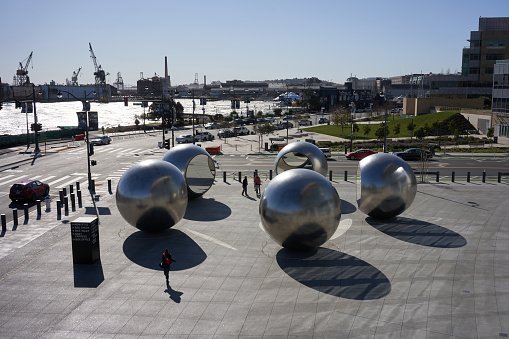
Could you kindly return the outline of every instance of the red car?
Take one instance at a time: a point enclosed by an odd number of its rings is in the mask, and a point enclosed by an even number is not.
[[[43,197],[48,195],[50,189],[49,185],[41,182],[37,180],[23,180],[14,184],[10,189],[9,198],[13,201],[22,200],[31,201],[35,201],[39,197]]]
[[[361,149],[354,151],[346,154],[346,158],[352,160],[358,159],[359,160],[364,158],[370,155],[378,153],[378,152],[367,149]]]

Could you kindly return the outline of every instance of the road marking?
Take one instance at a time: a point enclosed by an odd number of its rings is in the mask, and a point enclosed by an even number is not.
[[[28,176],[29,175],[21,175],[23,176],[19,176],[15,179],[12,178],[8,180],[0,182],[0,185],[11,183],[15,183],[16,182],[21,180],[19,179],[22,179]]]
[[[57,188],[62,188],[69,185],[73,184],[81,179],[83,177],[77,177],[65,183],[61,184],[60,184],[55,188],[59,189]]]
[[[52,186],[50,185],[54,185],[54,184],[67,179],[70,178],[70,175],[66,175],[68,176],[65,176],[59,179],[53,181],[47,184],[49,185]]]
[[[237,249],[229,245],[214,238],[198,232],[191,230],[188,229],[187,231],[192,233],[206,240],[210,241],[214,243],[230,249],[237,250]]]
[[[128,152],[131,150],[133,150],[133,148],[128,148],[122,151],[117,152],[120,154]]]

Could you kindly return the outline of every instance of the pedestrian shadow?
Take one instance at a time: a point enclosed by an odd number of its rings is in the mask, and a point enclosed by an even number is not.
[[[391,290],[391,284],[387,277],[378,269],[364,261],[348,254],[320,247],[306,252],[295,252],[284,248],[279,251],[276,256],[277,261],[282,270],[292,278],[304,285],[323,293],[342,298],[356,300],[373,300],[382,298],[388,295]]]
[[[465,246],[468,242],[464,237],[457,233],[441,226],[431,223],[425,221],[402,217],[393,218],[388,220],[378,220],[367,216],[366,222],[376,229],[390,236],[403,241],[424,246],[442,248],[456,248]]]
[[[74,287],[83,288],[97,288],[104,280],[104,275],[101,261],[99,258],[95,263],[91,264],[73,264],[74,280]]]
[[[213,221],[222,220],[228,218],[231,214],[231,209],[226,205],[212,198],[207,198],[199,197],[201,198],[194,199],[188,202],[188,204],[185,215],[184,214],[184,219],[198,221]]]
[[[154,270],[162,270],[159,266],[162,254],[166,248],[170,251],[175,262],[171,264],[171,271],[185,270],[200,265],[208,256],[195,241],[180,230],[170,229],[165,231],[157,233],[150,233],[139,231],[132,234],[124,241],[123,250],[127,258],[137,265]]]
[[[181,301],[181,297],[183,294],[183,292],[177,291],[172,289],[170,285],[167,285],[167,288],[164,292],[168,294],[171,300],[172,300],[176,303],[180,303]]]

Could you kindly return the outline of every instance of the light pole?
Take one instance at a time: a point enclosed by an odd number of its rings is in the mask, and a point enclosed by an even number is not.
[[[192,95],[193,110],[192,113],[192,130],[193,144],[195,144],[195,105],[195,91],[194,86],[192,92],[193,93],[188,92],[188,94],[193,94]]]
[[[385,112],[384,121],[385,119],[384,126],[384,145],[383,147],[384,153],[387,153],[387,99],[384,93],[385,92],[380,92],[380,97],[384,100],[385,104]]]
[[[354,151],[353,150],[353,121],[356,108],[355,101],[356,93],[354,90],[353,94],[352,101],[350,105],[352,109],[351,114],[351,133],[350,148],[350,152]]]
[[[38,153],[40,152],[39,145],[38,130],[39,132],[38,125],[38,121],[36,111],[35,89],[35,85],[33,82],[32,84],[32,88],[33,104],[34,122],[35,146],[34,153]]]
[[[86,124],[86,134],[87,156],[87,165],[88,189],[93,191],[92,183],[91,166],[90,155],[90,151],[89,128],[89,117],[90,105],[86,100],[89,94],[97,95],[95,90],[87,94],[85,90],[84,92],[85,95],[83,100],[81,100],[83,107],[83,111],[85,112]],[[61,98],[63,96],[61,92],[64,92],[70,95],[75,99],[80,100],[76,96],[69,92],[59,90],[56,97]]]

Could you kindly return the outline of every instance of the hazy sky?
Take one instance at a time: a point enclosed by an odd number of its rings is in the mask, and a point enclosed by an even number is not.
[[[218,80],[260,80],[311,77],[342,83],[352,74],[360,78],[376,76],[386,77],[421,72],[461,71],[462,48],[468,45],[470,31],[478,30],[478,17],[509,16],[509,0],[430,0],[424,1],[380,0],[344,1],[340,0],[292,1],[281,0],[233,1],[210,0],[147,1],[96,1],[0,0],[0,78],[10,84],[20,62],[24,63],[32,50],[32,62],[28,69],[31,80],[37,84],[48,83],[52,80],[62,84],[81,66],[79,83],[94,83],[94,68],[89,49],[91,43],[98,62],[109,75],[107,83],[113,83],[120,71],[125,84],[136,84],[141,72],[147,77],[164,74],[164,57],[167,56],[172,85],[193,83],[197,72],[200,84],[206,74],[208,83]]]

